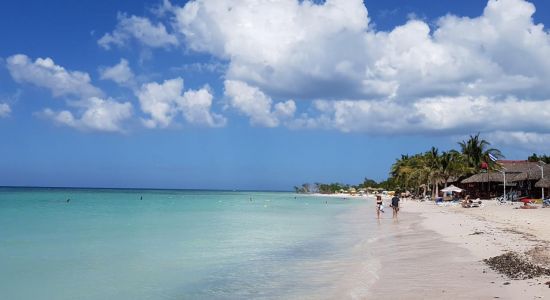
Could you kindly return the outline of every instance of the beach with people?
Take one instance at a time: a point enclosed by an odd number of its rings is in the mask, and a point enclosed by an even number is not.
[[[251,299],[550,299],[550,52],[550,0],[393,1],[377,0],[182,0],[82,1],[4,0],[0,10],[0,137],[0,300],[54,299],[58,300]]]
[[[453,299],[543,299],[550,297],[550,228],[546,225],[550,209],[538,209],[528,210],[514,209],[522,204],[502,205],[490,200],[482,201],[481,207],[467,209],[457,205],[442,206],[426,201],[405,200],[402,204],[402,211],[398,222],[387,221],[380,224],[383,233],[372,249],[380,264],[379,277],[369,290],[369,296],[378,299],[436,299],[442,297]]]
[[[410,198],[400,198],[398,220],[393,217],[391,211],[378,215],[379,197],[385,207],[391,207],[392,196],[371,194],[362,196],[347,196],[346,200],[364,203],[346,217],[350,219],[377,219],[376,223],[363,222],[364,235],[371,235],[366,246],[360,249],[369,252],[368,271],[361,277],[348,277],[348,280],[356,280],[357,287],[348,281],[347,288],[334,295],[342,298],[369,299],[437,299],[444,297],[451,299],[545,299],[550,297],[550,229],[547,225],[550,210],[539,204],[530,204],[537,209],[522,210],[523,202],[502,203],[497,200],[479,200],[482,204],[467,209],[458,203],[414,200]],[[365,289],[361,297],[355,292],[359,285]],[[334,200],[344,201],[342,195],[333,195]],[[342,283],[334,283],[346,287]]]

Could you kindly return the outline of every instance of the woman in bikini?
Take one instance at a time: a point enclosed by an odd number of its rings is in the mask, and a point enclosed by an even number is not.
[[[377,195],[376,198],[376,206],[377,216],[378,220],[380,217],[380,211],[384,212],[383,211],[383,204],[382,199],[380,195]]]

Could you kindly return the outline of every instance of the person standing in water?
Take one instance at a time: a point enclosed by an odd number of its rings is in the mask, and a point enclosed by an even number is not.
[[[381,210],[383,213],[383,204],[382,199],[380,195],[377,195],[376,198],[376,206],[377,218],[380,219],[380,214]]]
[[[399,209],[399,202],[400,200],[396,192],[391,200],[391,205],[393,209],[393,218],[397,218],[398,213]]]

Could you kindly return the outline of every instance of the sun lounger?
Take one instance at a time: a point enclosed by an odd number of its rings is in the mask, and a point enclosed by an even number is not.
[[[474,200],[476,201],[469,200],[465,200],[461,203],[462,207],[466,208],[481,207],[482,202],[478,199]]]
[[[538,209],[538,206],[527,204],[517,207],[519,209]]]

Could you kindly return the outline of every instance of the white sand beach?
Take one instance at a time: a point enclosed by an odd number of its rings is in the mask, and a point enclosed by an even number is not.
[[[546,276],[531,279],[513,280],[492,270],[482,260],[511,251],[527,255],[536,263],[547,268],[550,266],[550,229],[547,221],[550,216],[550,209],[512,209],[520,205],[500,205],[493,201],[485,201],[480,208],[463,208],[459,206],[438,206],[431,202],[420,202],[404,200],[398,222],[391,219],[391,215],[381,220],[380,227],[391,227],[393,232],[381,238],[374,249],[376,256],[380,258],[381,268],[377,282],[370,289],[370,298],[377,299],[485,299],[550,299],[550,289],[546,282],[550,281],[550,277]]]

